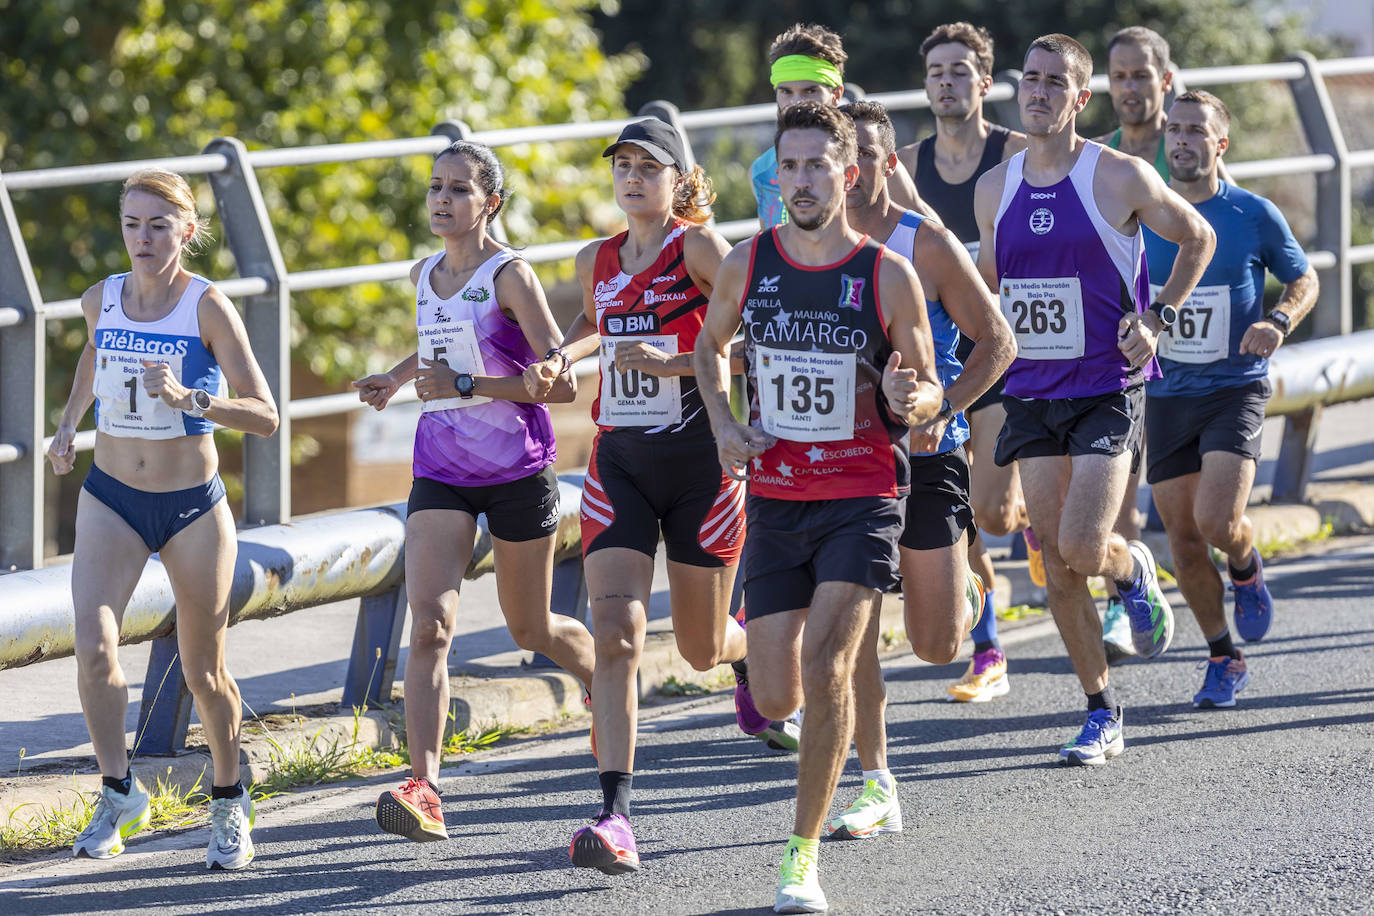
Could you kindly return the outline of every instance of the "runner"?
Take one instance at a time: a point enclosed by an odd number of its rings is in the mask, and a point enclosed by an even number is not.
[[[558,349],[558,331],[530,264],[489,235],[488,227],[508,197],[501,166],[489,147],[459,140],[434,157],[427,200],[431,232],[443,240],[443,250],[414,264],[410,274],[416,289],[417,351],[389,370],[354,382],[361,400],[379,410],[412,377],[423,405],[415,437],[412,487],[407,506],[405,566],[407,595],[412,615],[409,655],[405,667],[405,718],[412,774],[400,787],[380,794],[375,817],[380,829],[420,843],[448,838],[437,780],[442,761],[442,740],[450,705],[448,654],[456,623],[460,587],[474,550],[478,515],[486,514],[501,608],[514,642],[523,649],[544,654],[587,685],[592,679],[595,648],[582,622],[550,612],[555,535],[559,514],[558,484],[552,466],[557,456],[548,408],[540,400],[571,401],[575,394],[567,358]],[[561,383],[537,399],[528,393],[521,375],[529,365],[551,366]]]
[[[1098,138],[1098,142],[1149,162],[1166,183],[1171,179],[1166,157],[1165,103],[1174,81],[1169,44],[1162,36],[1149,28],[1134,26],[1117,31],[1108,43],[1108,74],[1110,99],[1120,124],[1115,130]],[[1115,663],[1135,654],[1129,625],[1123,604],[1113,582],[1106,583],[1108,595],[1103,625],[1104,644],[1109,662]],[[1129,478],[1114,530],[1125,539],[1140,538],[1140,525],[1137,515],[1139,475],[1138,468]],[[1223,166],[1221,176],[1223,180],[1231,181]]]
[[[1197,208],[1215,230],[1219,245],[1201,280],[1182,307],[1173,331],[1160,338],[1160,360],[1165,377],[1147,383],[1147,476],[1170,541],[1178,583],[1209,645],[1209,658],[1202,688],[1193,698],[1194,707],[1231,707],[1250,679],[1245,658],[1235,646],[1225,620],[1222,583],[1211,558],[1209,544],[1226,554],[1233,591],[1236,633],[1250,642],[1264,637],[1272,622],[1273,600],[1265,584],[1250,521],[1244,514],[1260,452],[1260,434],[1268,397],[1267,360],[1315,304],[1319,281],[1281,213],[1270,201],[1220,180],[1217,167],[1229,143],[1230,112],[1216,96],[1199,90],[1180,95],[1169,111],[1166,129],[1172,189]],[[1176,255],[1176,246],[1147,231],[1144,239],[1151,276],[1167,276]],[[1266,315],[1263,310],[1264,272],[1267,267],[1285,286],[1276,307]]]
[[[975,206],[980,230],[979,269],[997,290],[1018,342],[1018,356],[1006,375],[1007,417],[994,458],[1003,464],[1018,460],[1029,516],[1044,549],[1050,607],[1088,702],[1089,715],[1081,733],[1059,751],[1060,763],[1097,765],[1122,752],[1122,712],[1109,685],[1101,628],[1085,577],[1102,574],[1119,584],[1139,654],[1153,658],[1167,649],[1173,633],[1173,614],[1158,585],[1153,556],[1142,542],[1125,540],[1110,529],[1128,475],[1139,454],[1143,376],[1156,377],[1155,340],[1196,283],[1215,245],[1207,223],[1143,163],[1075,135],[1076,116],[1090,97],[1091,57],[1072,37],[1055,34],[1035,39],[1027,52],[1018,97],[1029,148],[983,176],[977,186]],[[1181,248],[1158,298],[1147,309],[1142,222]]]
[[[576,258],[585,307],[568,332],[566,346],[574,358],[600,350],[600,389],[591,411],[599,428],[585,481],[581,513],[584,560],[596,640],[596,667],[592,703],[603,804],[592,824],[576,832],[569,849],[573,864],[615,875],[639,868],[630,812],[638,704],[637,678],[661,530],[667,554],[673,629],[679,651],[695,669],[706,672],[722,662],[736,662],[738,721],[744,731],[795,750],[799,729],[795,723],[771,722],[758,715],[749,696],[744,629],[729,615],[736,568],[744,540],[744,486],[723,474],[714,459],[715,445],[694,376],[692,351],[727,243],[706,225],[714,195],[701,167],[688,167],[681,137],[664,121],[649,119],[630,123],[602,155],[611,159],[616,202],[627,216],[628,229],[614,238],[586,246]]]
[[[843,196],[858,175],[853,122],[832,107],[808,102],[783,111],[776,136],[780,184],[790,221],[735,247],[723,262],[695,355],[697,373],[724,469],[741,478],[751,470],[747,510],[750,523],[745,588],[751,651],[751,689],[760,712],[777,719],[805,704],[794,829],[781,862],[776,912],[819,912],[828,907],[818,879],[818,842],[853,730],[853,668],[882,591],[895,584],[904,499],[908,491],[907,428],[934,420],[942,400],[919,280],[908,263],[846,225]],[[724,387],[726,354],[743,322],[751,424],[736,423]]]
[[[875,102],[861,101],[840,107],[856,128],[859,176],[847,197],[846,218],[856,231],[886,240],[887,249],[906,258],[915,267],[924,292],[939,378],[946,394],[936,418],[910,431],[911,492],[907,500],[900,554],[906,631],[917,656],[936,665],[954,660],[965,634],[986,613],[983,581],[969,568],[968,533],[974,531],[965,445],[969,432],[963,411],[1000,376],[1016,355],[1012,332],[957,237],[939,224],[891,204],[885,181],[896,168],[895,131],[886,110]],[[885,693],[877,652],[879,617],[874,614],[860,652],[855,677],[855,742],[863,772],[863,791],[857,800],[827,824],[827,834],[840,839],[860,838],[903,829],[894,780],[886,764]],[[1002,676],[983,685],[982,700],[1008,692],[1004,660]],[[954,354],[962,334],[975,341],[965,365]]]
[[[936,134],[897,152],[914,176],[920,195],[934,207],[941,222],[976,256],[979,231],[973,213],[974,191],[979,176],[1026,147],[1025,136],[984,119],[984,99],[993,84],[993,42],[987,30],[963,21],[937,27],[920,45],[925,62],[925,87],[936,123]],[[965,446],[971,462],[970,500],[979,526],[992,535],[1005,535],[1027,529],[1025,509],[1015,464],[1001,468],[992,459],[996,437],[1006,416],[1001,404],[1003,381],[1000,377],[965,412],[971,433]],[[972,635],[975,649],[964,677],[947,687],[950,700],[978,702],[1006,693],[1006,659],[997,636],[994,587],[995,572],[986,546],[975,527],[970,534],[969,563],[987,586],[984,610]],[[1036,586],[1045,588],[1043,560],[1033,533],[1025,533],[1031,577]],[[966,364],[972,349],[972,338],[962,336],[956,357]]]
[[[183,252],[195,250],[209,237],[189,185],[179,174],[148,168],[126,179],[121,196],[121,221],[132,270],[103,279],[86,291],[81,300],[89,337],[78,363],[71,393],[47,453],[56,475],[70,473],[75,462],[74,432],[94,400],[96,404],[95,459],[79,495],[72,574],[79,695],[102,776],[102,789],[92,817],[74,842],[73,855],[104,859],[124,852],[124,840],[150,823],[150,796],[131,773],[124,740],[129,688],[117,656],[121,620],[150,555],[157,553],[171,583],[176,609],[175,629],[183,678],[193,697],[213,759],[207,867],[239,870],[252,862],[254,806],[240,779],[241,702],[238,687],[225,665],[224,646],[238,543],[211,433],[217,425],[265,437],[277,431],[278,415],[274,400],[253,355],[239,314],[217,287],[182,266]],[[239,396],[224,396],[225,380]]]
[[[773,39],[769,49],[770,81],[774,91],[779,113],[802,100],[838,107],[844,94],[843,70],[847,57],[840,36],[825,26],[797,23]],[[771,145],[752,164],[750,172],[761,228],[767,229],[787,221],[788,213],[779,194],[776,151]],[[909,175],[900,169],[892,181],[892,197],[901,205],[928,216],[935,216],[921,200]]]

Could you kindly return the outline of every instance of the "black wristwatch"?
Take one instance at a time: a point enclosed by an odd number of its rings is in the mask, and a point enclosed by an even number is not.
[[[953,406],[946,397],[942,402],[938,416],[944,419],[947,423],[952,422],[956,412]]]
[[[1176,322],[1178,318],[1178,309],[1174,306],[1156,300],[1149,305],[1149,310],[1155,311],[1164,331],[1170,330]]]
[[[454,386],[461,398],[466,399],[472,398],[477,386],[475,378],[469,373],[460,373],[455,376]]]
[[[1275,326],[1283,334],[1285,338],[1289,335],[1291,329],[1292,321],[1291,316],[1276,309],[1267,314],[1264,319]]]

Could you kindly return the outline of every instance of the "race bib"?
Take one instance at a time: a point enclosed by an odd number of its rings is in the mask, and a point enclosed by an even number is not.
[[[1197,286],[1180,307],[1178,318],[1172,329],[1159,338],[1158,355],[1181,363],[1204,364],[1228,358],[1230,347],[1231,298],[1229,285]],[[1152,299],[1157,299],[1162,287],[1151,284],[1150,288]]]
[[[779,438],[797,442],[845,441],[854,437],[856,355],[792,351],[755,346],[755,376],[761,423],[764,431]]]
[[[443,361],[455,372],[476,375],[487,375],[478,343],[474,323],[470,320],[453,321],[417,326],[419,356],[427,359]],[[490,402],[490,398],[475,395],[467,400],[456,395],[451,398],[438,399],[422,402],[422,412],[467,408]]]
[[[180,354],[156,355],[114,349],[98,348],[96,352],[96,369],[93,386],[94,394],[99,400],[99,415],[98,430],[109,435],[150,439],[169,439],[186,435],[183,412],[171,406],[160,398],[149,395],[143,386],[144,360],[167,362],[176,378],[181,378],[183,358]]]
[[[1016,337],[1018,348],[1017,358],[1031,360],[1081,359],[1085,350],[1085,336],[1081,284],[1077,277],[1041,279],[1002,279],[1000,283],[1001,308]]]
[[[618,427],[659,426],[681,423],[682,407],[679,376],[662,378],[632,369],[622,372],[615,368],[615,349],[620,342],[641,342],[674,356],[678,354],[678,341],[675,334],[603,337],[600,350],[601,383],[599,406],[599,423]]]

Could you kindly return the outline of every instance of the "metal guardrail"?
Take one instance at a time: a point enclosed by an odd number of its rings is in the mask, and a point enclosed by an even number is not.
[[[289,449],[291,420],[363,409],[351,395],[291,401],[289,378],[289,313],[291,292],[405,279],[413,260],[288,273],[257,185],[256,170],[434,153],[460,136],[497,146],[613,137],[630,118],[477,131],[460,122],[444,122],[429,137],[250,151],[233,138],[214,141],[199,155],[16,172],[0,175],[0,447],[0,568],[33,568],[42,564],[43,442],[44,324],[80,317],[80,300],[41,301],[8,192],[120,180],[150,164],[208,177],[241,276],[218,284],[242,303],[251,340],[275,398],[284,406],[281,428],[269,440],[245,437],[244,519],[259,524],[285,522],[290,516]],[[1374,246],[1350,245],[1350,169],[1374,166],[1374,150],[1348,151],[1323,78],[1374,72],[1374,57],[1319,61],[1304,53],[1285,63],[1183,70],[1177,82],[1193,87],[1284,80],[1292,92],[1311,153],[1229,165],[1236,178],[1311,174],[1316,177],[1318,226],[1309,260],[1322,274],[1321,299],[1311,321],[1317,337],[1349,333],[1351,325],[1350,265],[1374,261]],[[770,122],[776,114],[771,103],[683,113],[667,102],[654,102],[639,113],[661,117],[682,129],[692,159],[690,131]],[[987,97],[1000,121],[1019,123],[1014,102],[1018,72],[999,73]],[[588,240],[574,240],[531,246],[523,252],[535,263],[571,258]],[[923,89],[870,95],[895,110],[924,109],[929,102]],[[752,219],[717,226],[731,240],[745,237],[756,229]],[[1097,92],[1106,88],[1105,76],[1096,75],[1091,85]],[[82,436],[77,447],[89,447],[91,436]]]

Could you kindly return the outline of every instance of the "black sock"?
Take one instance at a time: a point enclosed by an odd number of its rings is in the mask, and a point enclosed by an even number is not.
[[[1143,578],[1144,570],[1142,566],[1136,557],[1132,554],[1132,570],[1127,580],[1114,580],[1119,593],[1129,591],[1136,591],[1140,586]]]
[[[1105,709],[1110,711],[1115,714],[1117,706],[1112,688],[1109,684],[1102,691],[1092,694],[1087,694],[1088,707],[1089,713],[1098,709]]]
[[[979,641],[974,643],[974,653],[981,653],[997,647],[998,645],[996,641]]]
[[[617,771],[606,771],[598,774],[603,794],[603,813],[618,814],[628,819],[633,774]]]
[[[1209,656],[1213,658],[1227,657],[1234,658],[1240,658],[1240,653],[1234,645],[1229,629],[1223,629],[1221,634],[1212,639],[1208,639]]]
[[[239,798],[243,793],[244,789],[241,780],[228,787],[212,786],[212,799],[224,799]]]
[[[1227,564],[1229,573],[1233,580],[1244,581],[1253,577],[1256,571],[1256,559],[1255,552],[1252,550],[1249,557],[1248,565],[1244,569],[1240,569],[1230,564],[1229,558]]]
[[[741,659],[731,663],[734,672],[741,678],[747,681],[747,659]]]
[[[132,785],[131,772],[126,771],[126,775],[122,778],[117,778],[102,776],[102,784],[121,794],[129,795]]]

